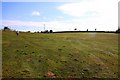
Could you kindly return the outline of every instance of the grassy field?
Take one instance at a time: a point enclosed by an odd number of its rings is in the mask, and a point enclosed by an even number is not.
[[[3,72],[2,70],[3,77],[8,77],[27,78],[25,77],[32,78],[43,78],[47,77],[58,78],[80,78],[85,77],[90,78],[94,77],[101,78],[117,78],[118,76],[118,34],[112,33],[53,33],[49,34],[41,33],[22,33],[21,32],[19,36],[16,36],[15,32],[6,31],[2,31],[2,58],[3,62],[2,64]]]

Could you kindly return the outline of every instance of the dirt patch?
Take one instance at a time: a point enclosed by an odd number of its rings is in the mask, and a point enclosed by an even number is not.
[[[47,77],[52,78],[56,78],[56,76],[52,71],[48,71],[47,73]]]

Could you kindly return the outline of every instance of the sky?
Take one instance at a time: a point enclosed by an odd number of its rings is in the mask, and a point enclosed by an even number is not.
[[[2,2],[2,19],[0,19],[1,23],[2,21],[2,26],[0,26],[0,28],[4,28],[4,26],[8,26],[10,28],[14,30],[25,31],[43,31],[45,25],[45,30],[62,31],[69,31],[67,30],[73,31],[76,27],[78,32],[78,30],[82,31],[86,31],[88,29],[89,31],[93,31],[96,29],[99,31],[116,31],[118,28],[118,1],[120,0],[80,0],[76,2],[51,2],[43,2],[45,1],[39,2]]]

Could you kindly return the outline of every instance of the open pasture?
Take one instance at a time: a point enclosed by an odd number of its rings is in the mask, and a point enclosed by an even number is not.
[[[3,31],[2,34],[2,66],[3,72],[2,70],[3,77],[7,77],[26,78],[54,78],[81,78],[85,77],[90,78],[94,77],[101,78],[117,78],[118,76],[118,34],[112,33],[48,33],[25,33],[21,32],[19,36],[16,36],[15,32],[7,31]]]

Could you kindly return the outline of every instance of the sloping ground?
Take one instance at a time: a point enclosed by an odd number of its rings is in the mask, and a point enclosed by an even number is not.
[[[118,76],[118,34],[110,33],[55,33],[51,34],[31,33],[22,33],[21,32],[19,36],[16,36],[15,32],[5,31],[3,31],[2,44],[2,52],[3,64],[2,62],[3,69],[2,74],[3,72],[3,77],[8,77],[27,78],[25,77],[32,78],[42,78],[46,77],[59,78],[80,78],[85,77],[90,78],[94,77],[101,78],[117,78]]]

